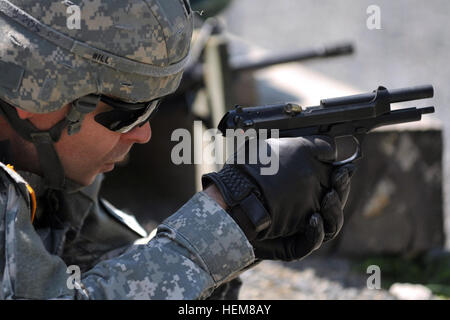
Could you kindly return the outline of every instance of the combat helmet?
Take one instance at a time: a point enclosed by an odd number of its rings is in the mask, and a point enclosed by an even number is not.
[[[75,0],[71,1],[51,0],[0,0],[0,111],[19,134],[25,139],[33,142],[37,148],[42,170],[48,185],[54,188],[61,188],[64,183],[64,173],[53,144],[58,141],[64,128],[68,128],[70,134],[75,134],[80,128],[84,115],[94,110],[99,100],[103,99],[117,107],[128,120],[121,132],[129,130],[136,121],[146,121],[154,106],[152,102],[175,91],[179,85],[184,67],[188,63],[193,20],[192,13],[188,0]],[[66,118],[47,132],[40,132],[28,121],[19,119],[13,106],[35,113],[49,113],[60,109],[70,103],[71,108]],[[137,117],[127,115],[127,111],[140,112]],[[104,121],[113,121],[107,117]]]

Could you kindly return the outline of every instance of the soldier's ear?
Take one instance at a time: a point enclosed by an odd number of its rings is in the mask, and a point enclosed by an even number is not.
[[[17,113],[19,117],[19,118],[23,120],[28,119],[32,117],[33,113],[31,113],[29,112],[16,107]]]

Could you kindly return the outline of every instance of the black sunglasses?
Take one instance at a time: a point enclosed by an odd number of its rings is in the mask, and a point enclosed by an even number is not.
[[[105,96],[101,95],[98,99],[114,109],[107,111],[98,114],[94,117],[95,121],[110,130],[115,132],[126,133],[138,126],[142,126],[147,122],[151,120],[156,113],[163,98],[156,99],[149,102],[132,104],[134,103],[128,103]]]

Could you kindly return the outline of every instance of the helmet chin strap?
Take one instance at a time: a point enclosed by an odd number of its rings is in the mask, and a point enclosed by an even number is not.
[[[41,169],[43,174],[44,181],[47,187],[51,189],[60,190],[64,189],[65,185],[65,176],[64,169],[56,150],[54,144],[60,140],[62,133],[67,126],[68,134],[71,135],[78,133],[85,115],[94,110],[97,104],[93,101],[77,101],[73,103],[68,115],[47,131],[38,130],[29,120],[20,119],[15,108],[0,99],[0,114],[2,114],[16,132],[24,139],[33,143],[37,151]]]

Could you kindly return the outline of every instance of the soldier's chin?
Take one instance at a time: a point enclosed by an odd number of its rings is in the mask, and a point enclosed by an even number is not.
[[[104,173],[112,171],[115,167],[115,163],[106,163],[108,164],[104,164],[101,170],[102,173]]]

